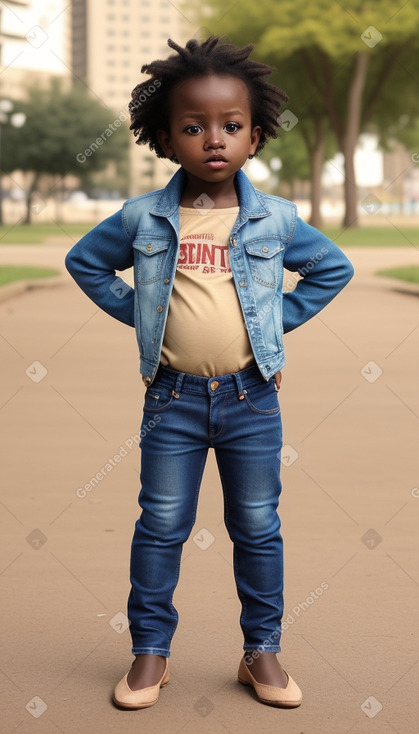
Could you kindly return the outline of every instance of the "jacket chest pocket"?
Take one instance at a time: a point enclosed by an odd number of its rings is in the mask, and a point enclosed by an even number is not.
[[[161,237],[153,235],[149,236],[138,235],[133,243],[134,253],[134,262],[136,282],[142,285],[152,283],[160,279],[161,273],[165,257],[170,243],[170,238],[166,237]]]
[[[272,288],[277,288],[281,280],[283,265],[283,252],[285,248],[285,244],[278,238],[261,237],[244,243],[251,274],[253,279],[258,283],[264,286]]]

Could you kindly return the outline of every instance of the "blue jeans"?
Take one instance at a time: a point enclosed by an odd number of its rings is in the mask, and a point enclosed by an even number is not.
[[[178,623],[178,614],[171,600],[178,581],[182,548],[189,536],[195,521],[199,490],[209,447],[214,449],[222,485],[224,501],[224,521],[233,545],[234,576],[241,607],[240,623],[244,638],[243,650],[278,652],[283,611],[283,547],[277,510],[280,491],[280,453],[282,442],[281,414],[273,377],[267,383],[255,366],[236,373],[209,378],[180,372],[160,366],[154,382],[146,391],[141,432],[141,487],[139,502],[142,512],[136,524],[132,544],[130,575],[132,585],[128,601],[128,614],[134,654],[156,654],[169,657],[171,641]]]

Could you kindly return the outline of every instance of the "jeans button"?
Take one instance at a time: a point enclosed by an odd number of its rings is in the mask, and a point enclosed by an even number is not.
[[[219,384],[219,382],[215,380],[211,382],[210,386],[212,391],[214,391],[218,388]]]

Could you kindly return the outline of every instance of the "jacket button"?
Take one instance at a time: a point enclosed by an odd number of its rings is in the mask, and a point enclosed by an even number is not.
[[[160,305],[158,305],[156,310],[157,310],[158,313],[161,313],[163,311],[163,307]]]
[[[239,284],[242,287],[246,287],[247,285],[247,281],[240,281]]]
[[[231,240],[231,244],[233,247],[237,247],[237,242],[233,237]]]
[[[153,250],[152,249],[152,245],[150,242],[148,245],[147,243],[147,248],[145,248],[149,251]]]
[[[164,278],[164,283],[166,284],[170,283],[170,279],[168,278]]]
[[[266,246],[265,245],[262,249],[262,251],[266,253],[269,252],[269,248]]]

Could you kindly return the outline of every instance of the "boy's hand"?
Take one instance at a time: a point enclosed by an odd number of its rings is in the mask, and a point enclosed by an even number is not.
[[[281,370],[274,375],[275,387],[276,390],[279,391],[282,378],[282,375]]]

